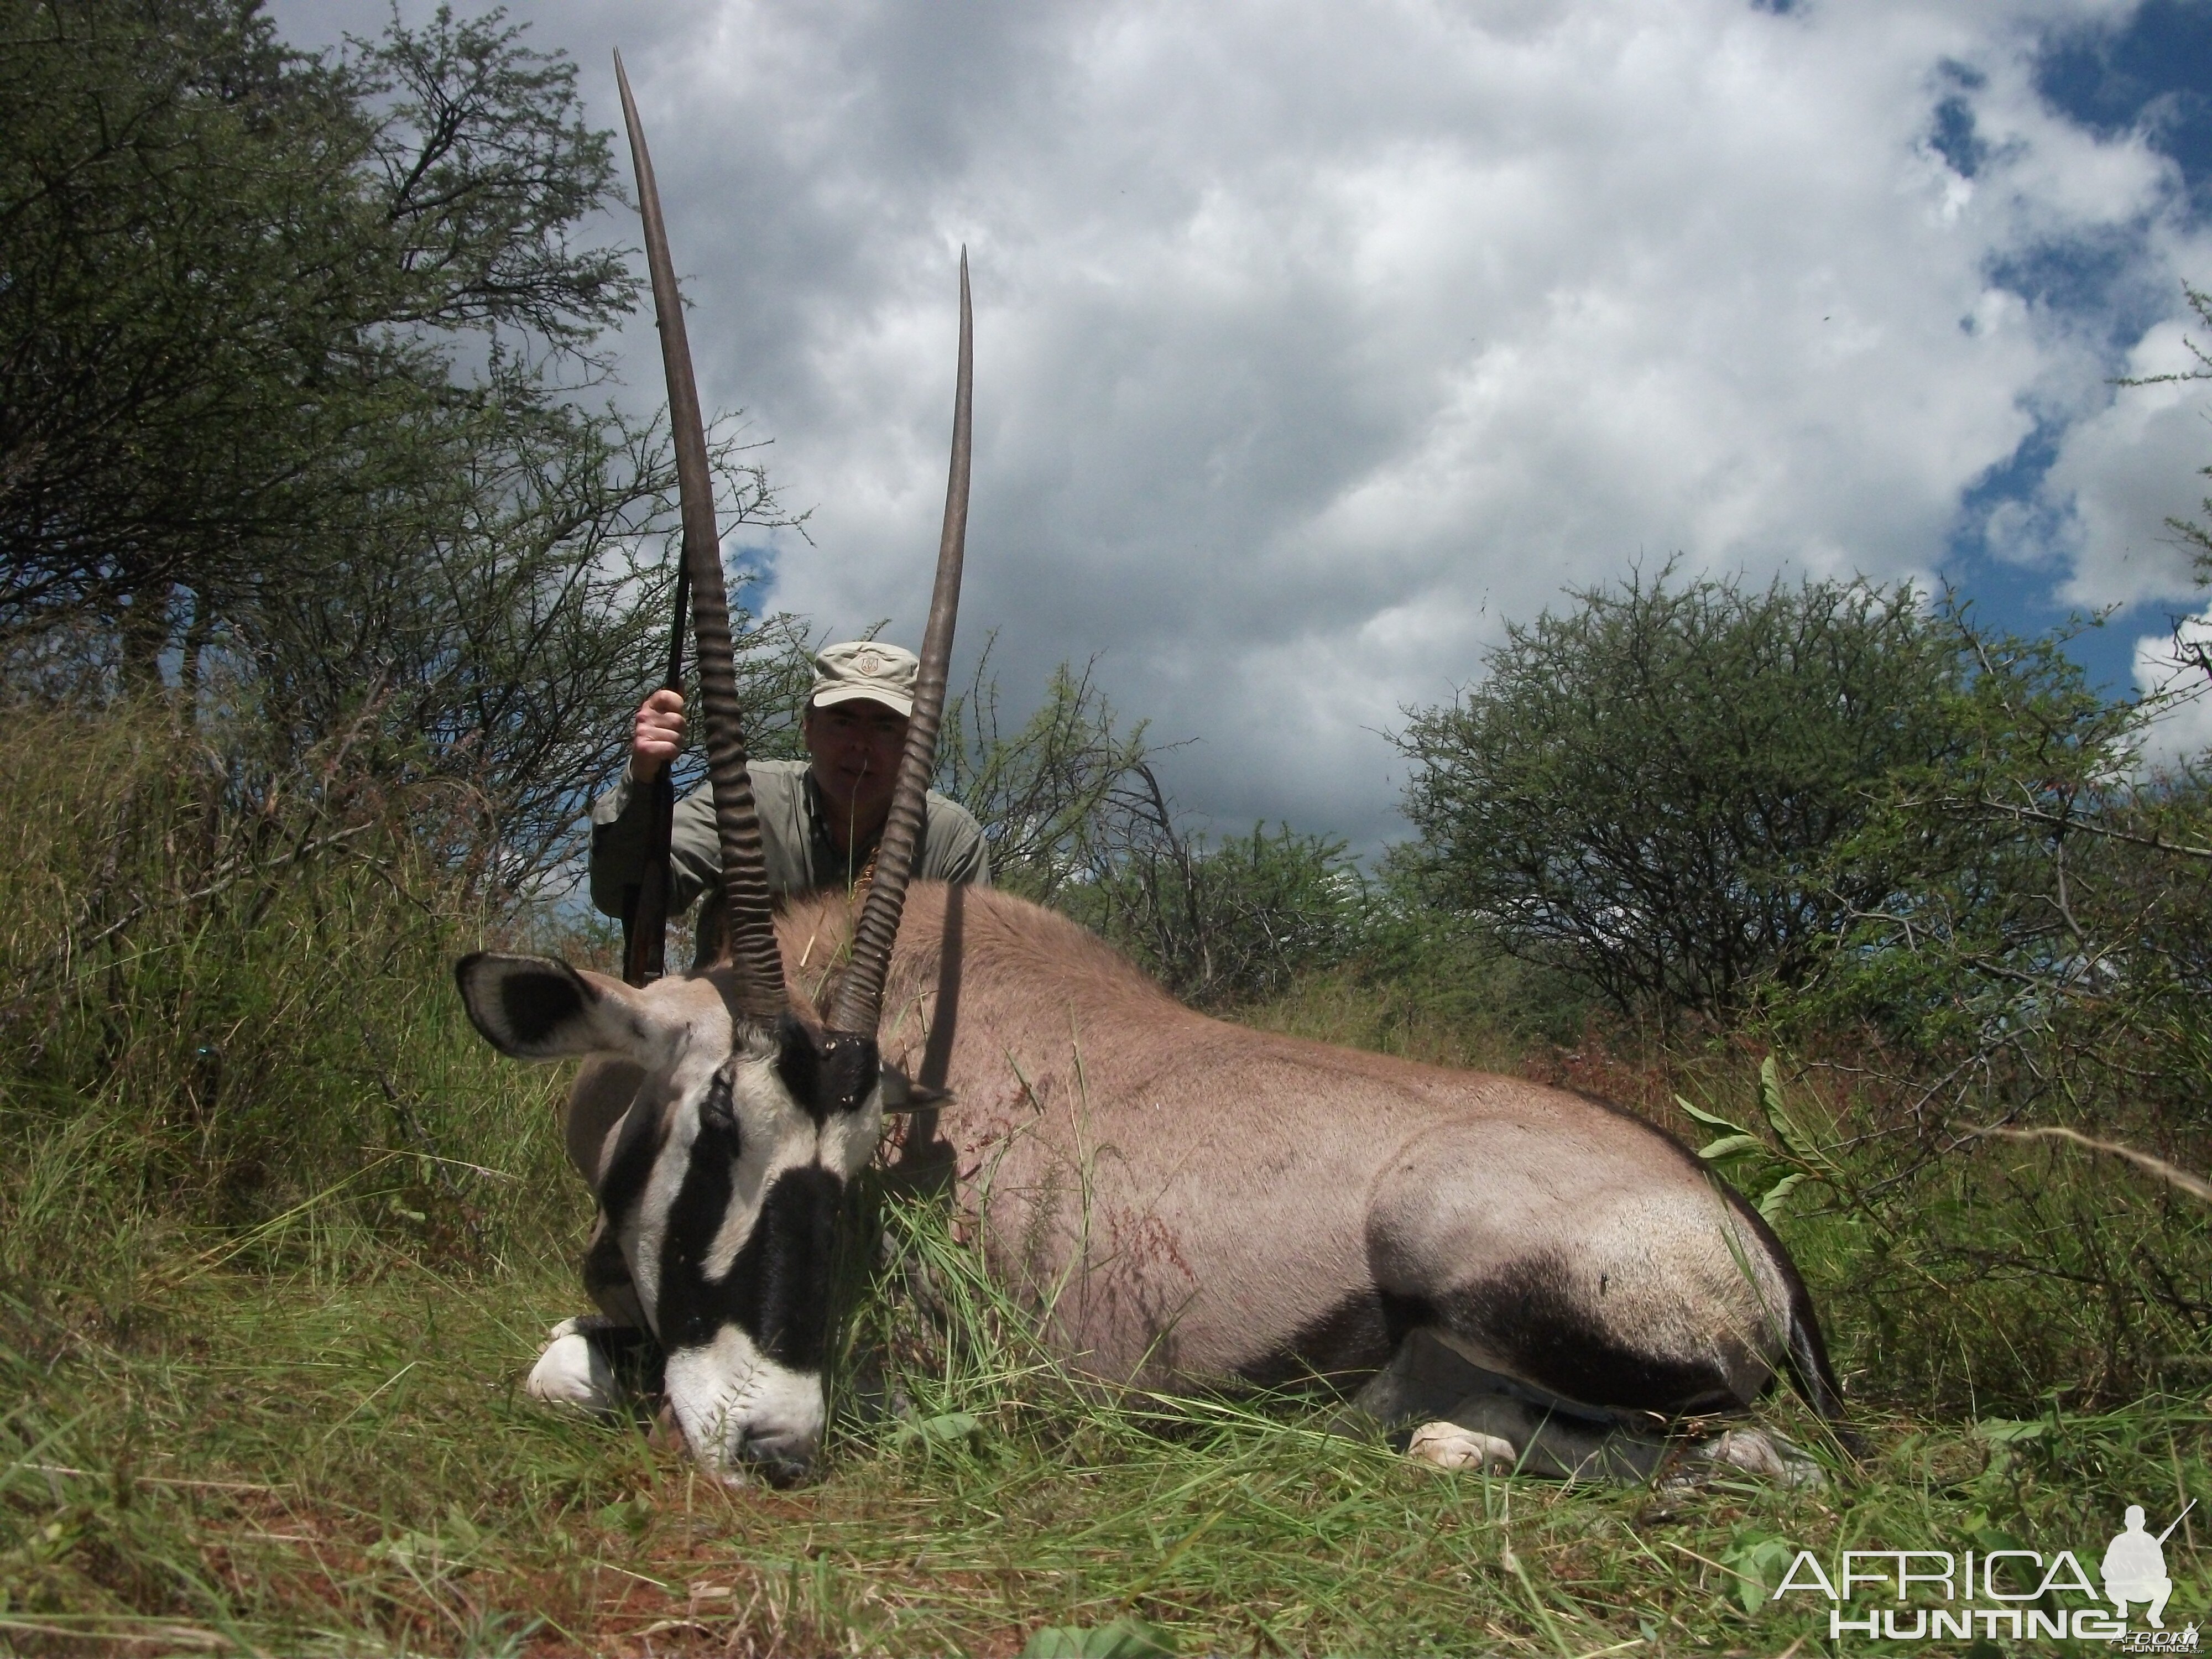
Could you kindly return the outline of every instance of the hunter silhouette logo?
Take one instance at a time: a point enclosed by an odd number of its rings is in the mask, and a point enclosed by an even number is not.
[[[2192,1621],[2185,1631],[2168,1632],[2162,1618],[2175,1587],[2167,1568],[2163,1547],[2196,1504],[2192,1498],[2162,1532],[2149,1534],[2142,1505],[2126,1507],[2123,1530],[2112,1537],[2100,1560],[2101,1598],[2080,1559],[2070,1549],[2051,1554],[2009,1544],[1956,1551],[1923,1548],[1844,1551],[1831,1573],[1811,1551],[1799,1550],[1769,1600],[1809,1593],[1828,1600],[1831,1641],[1852,1634],[1896,1644],[1967,1639],[2106,1641],[2124,1653],[2198,1653],[2199,1632]],[[2130,1607],[2142,1607],[2149,1629],[2129,1630]]]
[[[2192,1498],[2173,1522],[2154,1539],[2144,1531],[2145,1512],[2141,1505],[2130,1505],[2124,1512],[2124,1529],[2112,1538],[2103,1558],[2100,1571],[2106,1595],[2120,1619],[2126,1620],[2130,1602],[2148,1602],[2146,1618],[2153,1629],[2163,1629],[2162,1615],[2173,1586],[2166,1573],[2162,1546],[2195,1504]]]

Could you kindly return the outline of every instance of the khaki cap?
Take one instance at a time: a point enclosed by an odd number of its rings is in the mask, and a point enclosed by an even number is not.
[[[911,716],[919,664],[917,656],[900,647],[877,641],[854,641],[827,646],[815,659],[815,678],[808,705],[818,708],[858,699],[868,699],[889,707],[902,716]]]

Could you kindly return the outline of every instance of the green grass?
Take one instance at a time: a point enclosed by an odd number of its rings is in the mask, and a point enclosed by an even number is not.
[[[0,744],[0,791],[46,806],[0,826],[0,1653],[659,1654],[1097,1652],[1113,1627],[1128,1652],[1667,1654],[1826,1650],[1824,1605],[1764,1599],[1796,1548],[2066,1547],[2092,1561],[2130,1501],[2161,1515],[2205,1500],[2167,1546],[2175,1622],[2208,1618],[2204,1516],[2212,1506],[2208,1212],[2134,1168],[2065,1146],[1984,1141],[1923,1158],[1882,1097],[1834,1072],[1787,1081],[1804,1155],[1759,1114],[1756,1060],[1741,1036],[1698,1047],[1525,1042],[1490,991],[1309,986],[1252,1018],[1303,1034],[1523,1071],[1606,1093],[1699,1140],[1676,1095],[1757,1132],[1733,1174],[1755,1191],[1804,1156],[1832,1170],[1796,1188],[1778,1224],[1813,1285],[1871,1453],[1815,1491],[1727,1480],[1697,1489],[1595,1488],[1434,1472],[1376,1442],[1329,1433],[1333,1407],[1299,1397],[1178,1401],[1109,1395],[1060,1372],[941,1212],[892,1206],[890,1269],[853,1321],[854,1373],[902,1413],[841,1416],[818,1482],[784,1492],[704,1479],[648,1420],[594,1425],[539,1410],[520,1389],[548,1325],[581,1307],[574,1273],[590,1205],[561,1157],[551,1115],[561,1079],[500,1061],[466,1029],[447,972],[486,925],[448,881],[344,799],[210,797],[156,728],[21,720]],[[1786,1395],[1759,1420],[1815,1446],[1820,1431]],[[349,841],[278,863],[319,836],[361,825]]]
[[[1998,1534],[2085,1554],[2102,1547],[2126,1500],[2166,1513],[2212,1496],[2212,1413],[2203,1401],[2144,1401],[2119,1412],[1989,1425],[1872,1421],[1873,1459],[1859,1478],[1807,1492],[1731,1480],[1684,1492],[1437,1474],[1388,1449],[1328,1434],[1308,1402],[1103,1400],[1069,1384],[984,1309],[960,1346],[924,1344],[896,1377],[912,1403],[907,1420],[840,1424],[823,1480],[788,1492],[712,1482],[647,1422],[599,1425],[544,1412],[519,1391],[545,1325],[575,1305],[562,1263],[460,1281],[398,1255],[350,1277],[219,1270],[143,1283],[128,1305],[69,1316],[7,1302],[0,1471],[0,1638],[24,1652],[237,1650],[289,1654],[652,1652],[1019,1652],[1038,1630],[1142,1620],[1182,1652],[1778,1652],[1826,1620],[1811,1601],[1746,1602],[1741,1570],[1774,1583],[1787,1559],[1759,1547],[1958,1547]],[[2197,1528],[2168,1545],[2185,1618],[2207,1611]],[[904,1226],[941,1264],[961,1253],[926,1214]],[[1811,1442],[1815,1431],[1785,1399],[1762,1419]],[[966,1319],[986,1292],[963,1279],[951,1299]]]

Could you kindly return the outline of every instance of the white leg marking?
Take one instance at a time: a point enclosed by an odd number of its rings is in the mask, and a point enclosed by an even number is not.
[[[1425,1424],[1414,1431],[1407,1449],[1410,1456],[1446,1469],[1470,1468],[1481,1472],[1510,1473],[1519,1463],[1519,1453],[1511,1443],[1499,1437],[1473,1431],[1445,1419]]]
[[[577,1329],[577,1321],[569,1319],[553,1328],[549,1340],[529,1376],[526,1389],[532,1397],[547,1404],[577,1409],[597,1415],[611,1413],[620,1404],[620,1390],[603,1353]]]

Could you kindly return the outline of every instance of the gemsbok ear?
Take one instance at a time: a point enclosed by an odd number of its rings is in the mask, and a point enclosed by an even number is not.
[[[607,1053],[640,1059],[654,1034],[648,1012],[631,988],[603,975],[581,973],[556,959],[477,951],[462,958],[455,965],[456,981],[472,1024],[493,1046],[509,1057],[542,1061]]]

